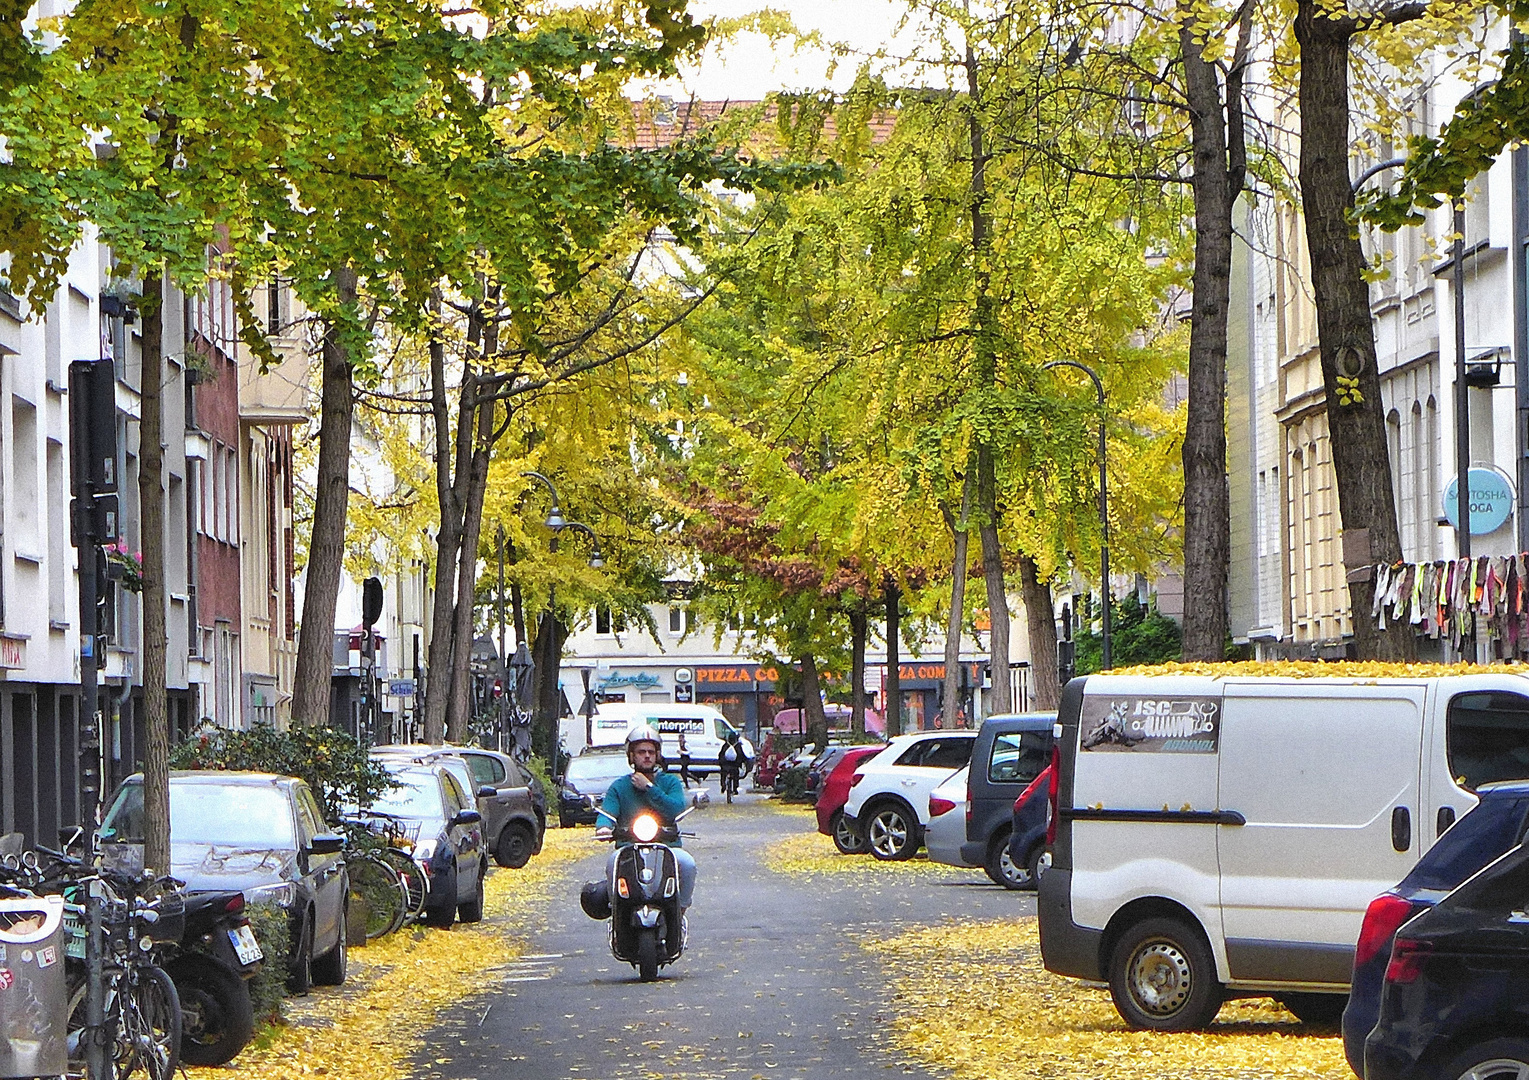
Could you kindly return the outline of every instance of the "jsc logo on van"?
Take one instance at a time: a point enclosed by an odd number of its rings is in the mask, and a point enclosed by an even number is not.
[[[1079,725],[1084,732],[1080,747],[1083,751],[1110,752],[1215,754],[1218,750],[1220,700],[1214,697],[1160,698],[1140,696],[1085,697]]]

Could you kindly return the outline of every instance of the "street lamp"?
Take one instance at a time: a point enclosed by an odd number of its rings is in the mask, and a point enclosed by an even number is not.
[[[1062,359],[1043,364],[1043,371],[1059,367],[1070,367],[1082,371],[1091,379],[1096,389],[1099,412],[1098,458],[1099,472],[1099,517],[1101,529],[1101,571],[1103,600],[1101,670],[1109,670],[1112,666],[1111,629],[1111,594],[1109,560],[1109,526],[1108,522],[1105,395],[1102,381],[1093,369],[1077,361]]]

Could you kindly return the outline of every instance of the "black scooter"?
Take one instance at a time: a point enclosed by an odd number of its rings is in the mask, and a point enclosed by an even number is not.
[[[679,885],[677,861],[668,844],[682,835],[677,827],[663,827],[655,816],[645,813],[638,815],[627,828],[614,828],[610,841],[632,841],[618,850],[611,881],[586,884],[581,894],[582,907],[591,918],[610,919],[610,945],[614,958],[637,967],[641,982],[655,981],[659,968],[679,960],[686,943],[685,925],[679,908]],[[692,812],[689,808],[676,817],[676,822]]]
[[[183,1018],[181,1059],[190,1065],[209,1066],[225,1064],[236,1056],[253,1037],[254,1017],[248,982],[259,970],[265,957],[249,925],[243,892],[194,892],[186,895],[185,930],[176,954],[163,962],[180,996]]]

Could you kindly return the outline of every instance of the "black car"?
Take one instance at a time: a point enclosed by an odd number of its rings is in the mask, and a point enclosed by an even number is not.
[[[622,749],[608,751],[586,752],[570,759],[559,783],[559,819],[562,827],[567,828],[580,824],[595,824],[598,810],[609,784],[617,778],[630,772],[631,768]]]
[[[262,773],[225,771],[177,771],[170,774],[171,873],[193,890],[241,890],[249,904],[272,903],[286,910],[290,919],[289,989],[304,994],[311,984],[343,984],[347,970],[346,915],[350,890],[343,853],[345,838],[325,825],[317,799],[301,779]],[[113,845],[142,844],[144,833],[142,777],[134,774],[115,793],[99,831],[104,853]]]
[[[968,783],[968,806],[965,841],[959,853],[967,865],[982,865],[992,881],[1012,890],[1035,886],[1027,861],[1015,862],[1009,850],[1015,800],[1049,763],[1056,713],[994,715],[984,720],[972,752]]]
[[[1370,902],[1357,944],[1349,998],[1342,1024],[1345,1054],[1351,1067],[1362,1077],[1365,1039],[1375,1025],[1380,1009],[1380,1000],[1394,936],[1403,923],[1436,904],[1467,879],[1522,841],[1529,824],[1529,782],[1514,781],[1483,785],[1477,792],[1480,802],[1445,831],[1400,884]]]
[[[451,769],[439,763],[389,767],[396,785],[374,801],[369,808],[397,819],[415,839],[413,856],[427,880],[425,921],[434,926],[449,927],[458,915],[463,923],[479,922],[483,916],[485,881],[488,869],[480,813],[471,794],[465,791]]]
[[[482,828],[486,849],[501,867],[522,868],[542,849],[546,820],[546,799],[540,782],[509,755],[474,747],[446,745],[406,744],[373,747],[370,753],[372,758],[385,764],[402,761],[418,764],[461,764],[466,769],[453,769],[453,775],[470,782],[477,808],[483,816]]]
[[[1365,1041],[1364,1074],[1367,1080],[1519,1080],[1529,1077],[1529,903],[1529,849],[1521,843],[1432,907],[1410,920],[1397,933],[1386,969],[1378,1022]]]

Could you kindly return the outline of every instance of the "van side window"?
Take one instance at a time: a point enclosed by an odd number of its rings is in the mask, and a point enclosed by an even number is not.
[[[1036,732],[1018,732],[998,735],[994,741],[988,767],[988,780],[995,783],[1028,783],[1036,777],[1049,761],[1050,751],[1050,737],[1048,733]]]
[[[1462,788],[1473,791],[1481,785],[1495,781],[1529,779],[1529,697],[1506,691],[1460,693],[1450,701],[1447,716],[1447,751],[1451,774]]]

